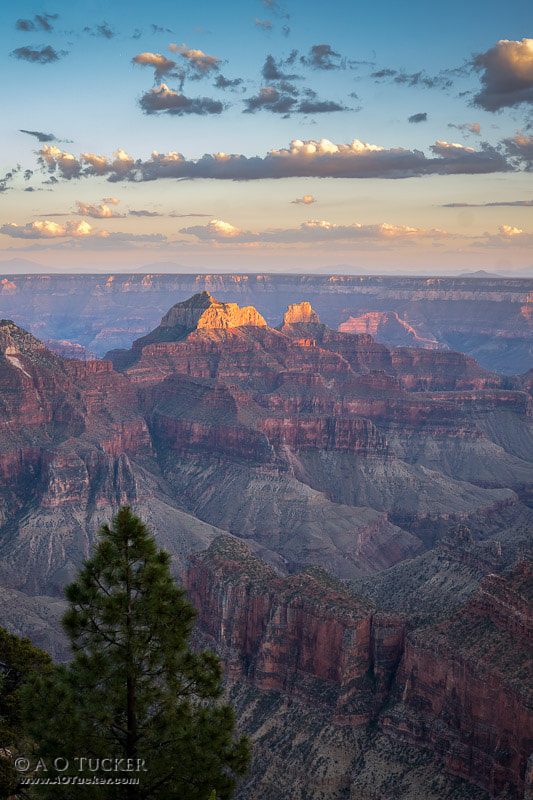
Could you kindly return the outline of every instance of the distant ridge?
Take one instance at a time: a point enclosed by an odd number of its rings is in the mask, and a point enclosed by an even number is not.
[[[497,277],[495,278],[503,277],[501,274],[493,272],[487,271],[482,269],[477,271],[461,273],[457,277],[470,278],[492,278]]]

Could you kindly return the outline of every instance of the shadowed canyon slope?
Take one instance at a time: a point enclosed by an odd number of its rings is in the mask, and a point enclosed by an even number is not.
[[[171,305],[205,289],[223,301],[255,306],[270,325],[276,325],[288,304],[310,301],[322,320],[332,327],[358,333],[368,332],[387,345],[460,350],[476,358],[484,367],[510,374],[519,374],[530,369],[533,359],[533,280],[490,277],[449,277],[435,278],[323,275],[202,275],[112,275],[13,275],[2,278],[0,286],[0,316],[10,318],[39,337],[77,342],[100,356],[110,349],[130,346],[133,340],[151,330]]]

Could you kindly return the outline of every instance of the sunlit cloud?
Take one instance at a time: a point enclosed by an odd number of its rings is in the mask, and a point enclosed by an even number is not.
[[[313,195],[305,195],[301,198],[297,198],[290,203],[294,204],[301,204],[308,205],[312,204],[316,202],[316,200]]]
[[[198,241],[218,243],[230,242],[247,244],[254,243],[291,244],[335,241],[344,242],[363,240],[382,242],[393,240],[404,241],[426,239],[441,239],[449,237],[448,233],[438,229],[428,230],[421,228],[383,223],[368,225],[357,223],[350,225],[340,225],[324,220],[309,220],[296,228],[268,230],[261,232],[245,231],[227,222],[215,219],[204,225],[197,225],[181,229],[179,233],[195,236]]]
[[[77,209],[77,214],[81,216],[87,216],[98,219],[117,218],[124,216],[113,211],[108,204],[105,203],[97,205],[76,201]]]
[[[63,224],[58,223],[48,220],[37,221],[21,226],[14,223],[7,223],[0,227],[0,233],[14,238],[31,239],[44,239],[74,237],[85,237],[93,234],[98,235],[106,235],[105,232],[96,233],[92,225],[85,221],[70,220]]]
[[[175,76],[176,62],[159,53],[145,52],[138,54],[132,58],[132,63],[142,66],[152,67],[154,70],[154,76],[155,80],[160,81],[164,78],[172,74]]]
[[[197,98],[189,98],[177,91],[171,89],[163,82],[158,88],[154,88],[142,95],[139,104],[145,114],[166,113],[172,115],[186,115],[190,114],[205,115],[220,114],[224,107],[220,101],[205,97]]]
[[[192,74],[190,76],[194,78],[201,78],[213,72],[218,72],[222,60],[213,56],[209,55],[198,49],[191,49],[185,43],[181,45],[170,44],[169,49],[173,52],[179,53],[188,63]]]
[[[449,123],[448,126],[450,128],[454,128],[461,131],[466,133],[470,133],[474,135],[480,135],[481,129],[480,124],[477,122],[473,123],[467,123],[457,124]]]
[[[474,68],[482,73],[481,77],[482,89],[474,98],[474,103],[488,111],[496,111],[506,107],[516,106],[525,103],[533,103],[533,39],[524,38],[520,41],[500,40],[491,48],[483,53],[476,55],[473,62]]]
[[[120,148],[114,154],[114,160],[91,153],[84,153],[78,158],[52,145],[45,145],[38,153],[39,163],[50,173],[57,173],[65,179],[94,175],[107,175],[109,180],[151,181],[161,178],[209,178],[221,180],[255,180],[271,178],[276,179],[291,177],[368,178],[406,178],[436,174],[486,174],[509,171],[513,168],[502,153],[496,148],[484,143],[477,149],[439,140],[430,149],[434,156],[428,157],[422,151],[400,148],[387,148],[355,139],[346,144],[335,144],[329,140],[304,140],[294,139],[287,148],[273,149],[265,156],[249,157],[221,152],[205,155],[196,160],[188,160],[179,152],[160,153],[154,150],[148,161],[134,160]],[[183,101],[177,100],[177,109],[183,107]],[[208,113],[218,113],[216,108]],[[197,110],[193,113],[207,113]]]

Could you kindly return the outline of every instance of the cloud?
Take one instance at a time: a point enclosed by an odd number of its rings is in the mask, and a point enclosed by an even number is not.
[[[7,235],[14,238],[33,239],[43,239],[73,237],[82,237],[92,235],[95,229],[88,223],[84,221],[69,220],[64,225],[47,220],[32,222],[22,226],[12,223],[7,223],[0,227],[0,233]]]
[[[324,113],[343,111],[347,110],[345,106],[343,106],[335,101],[315,100],[310,99],[306,100],[302,100],[296,110],[299,113],[305,114]]]
[[[201,50],[188,48],[186,44],[179,46],[175,44],[170,44],[169,49],[173,52],[178,52],[188,63],[190,77],[198,79],[202,78],[213,72],[218,72],[220,64],[222,60],[213,56],[206,54]]]
[[[215,219],[204,225],[191,226],[180,230],[180,234],[193,235],[201,242],[224,243],[265,243],[288,244],[339,241],[351,242],[360,240],[372,242],[403,241],[410,241],[422,239],[442,239],[450,236],[446,232],[438,229],[429,230],[407,226],[399,226],[388,223],[381,223],[368,225],[357,223],[350,225],[338,225],[325,220],[310,220],[295,228],[270,230],[262,232],[245,231],[227,222]]]
[[[474,69],[481,72],[481,91],[473,98],[473,103],[488,111],[497,111],[505,107],[511,107],[526,103],[533,103],[533,39],[524,38],[520,41],[500,40],[491,48],[485,52],[475,56],[473,60]]]
[[[102,24],[92,27],[85,26],[83,30],[90,35],[95,37],[109,39],[113,38],[116,35],[105,20]]]
[[[436,76],[427,75],[424,71],[420,71],[413,73],[406,73],[405,71],[388,68],[383,68],[373,72],[370,76],[377,81],[389,80],[389,82],[412,87],[433,88],[449,88],[453,85],[453,81],[449,78],[445,72]]]
[[[46,13],[42,14],[36,14],[32,20],[28,19],[18,19],[15,24],[15,28],[20,31],[26,31],[26,32],[38,30],[49,32],[52,31],[53,27],[50,21],[58,19],[58,14],[51,14]]]
[[[523,247],[531,249],[533,246],[533,233],[530,233],[516,226],[510,225],[500,225],[497,234],[492,234],[486,233],[483,239],[474,243],[474,245],[485,247],[492,247],[501,248],[510,247],[514,248],[519,247]]]
[[[157,33],[171,33],[173,32],[170,28],[165,28],[156,24],[152,23],[150,26],[154,34]]]
[[[4,192],[9,190],[10,186],[8,184],[13,180],[14,174],[17,170],[13,170],[6,173],[4,177],[0,178],[0,193]]]
[[[294,74],[288,74],[281,71],[280,67],[272,55],[268,54],[265,59],[265,63],[262,69],[262,76],[266,81],[289,80],[299,79],[299,76]]]
[[[305,195],[301,198],[298,198],[290,202],[293,204],[302,204],[307,205],[312,204],[316,202],[316,200],[313,195]]]
[[[533,171],[533,136],[525,136],[521,131],[517,131],[515,137],[504,139],[504,144],[508,153],[516,164],[523,167],[528,171]]]
[[[223,109],[223,104],[219,101],[204,97],[202,98],[189,98],[179,92],[169,89],[166,84],[162,83],[158,88],[154,88],[144,94],[138,102],[145,114],[153,114],[161,112],[176,115],[194,114],[203,115],[220,114]]]
[[[118,198],[114,197],[106,197],[108,198],[103,198],[103,203],[115,205],[117,205],[121,202]]]
[[[54,62],[67,55],[69,51],[57,51],[49,45],[40,49],[36,49],[26,46],[17,48],[10,53],[11,56],[19,60],[25,60],[31,63],[35,63],[46,64]]]
[[[36,137],[40,143],[58,141],[55,135],[50,133],[49,134],[38,131],[32,131],[23,129],[19,129],[19,133],[20,132]]]
[[[160,213],[155,211],[151,211],[141,209],[137,210],[131,210],[128,212],[130,216],[143,217],[156,217],[165,216]]]
[[[307,57],[301,56],[300,61],[304,64],[310,66],[315,69],[324,70],[344,69],[345,65],[344,60],[338,61],[342,56],[333,50],[329,44],[318,44],[312,46]]]
[[[244,113],[253,113],[261,109],[265,109],[272,112],[288,115],[292,112],[306,114],[335,112],[347,110],[344,106],[334,101],[315,99],[313,91],[307,90],[308,98],[297,101],[298,90],[290,84],[282,81],[278,87],[262,87],[257,95],[244,100],[246,107]]]
[[[263,0],[263,5],[272,13],[276,16],[282,18],[289,19],[290,15],[286,12],[276,0]]]
[[[266,32],[268,32],[272,30],[272,24],[270,20],[263,20],[263,21],[257,18],[255,18],[254,23],[256,27]]]
[[[58,172],[64,178],[107,174],[109,181],[145,181],[163,178],[205,178],[225,180],[252,180],[297,177],[364,178],[405,178],[436,174],[482,174],[511,171],[513,167],[497,149],[482,142],[479,149],[440,141],[430,148],[434,156],[429,157],[419,150],[411,150],[398,147],[388,149],[355,139],[346,144],[335,144],[328,140],[296,140],[284,149],[273,149],[264,157],[222,153],[206,154],[196,160],[188,160],[181,153],[173,151],[163,154],[154,150],[147,161],[135,160],[120,148],[115,152],[113,160],[90,153],[84,153],[78,159],[72,154],[60,151],[55,145],[45,145],[38,153],[39,164],[50,173]]]
[[[533,200],[518,200],[516,201],[496,201],[484,203],[477,203],[455,202],[444,204],[440,207],[447,208],[482,207],[533,207]]]
[[[419,123],[427,121],[428,116],[426,112],[421,112],[412,115],[408,117],[408,122],[411,123]]]
[[[114,212],[107,203],[97,205],[76,201],[77,209],[77,214],[81,216],[87,216],[98,219],[111,218],[118,218],[124,216]],[[115,201],[115,198],[111,199]]]
[[[132,58],[132,63],[142,66],[152,67],[154,70],[154,79],[160,81],[166,76],[179,77],[183,77],[175,73],[176,62],[159,53],[145,52],[138,54]]]
[[[261,87],[257,95],[244,100],[246,106],[245,113],[252,113],[263,108],[275,113],[287,114],[297,102],[296,98],[290,95],[279,92],[275,87]]]
[[[218,74],[213,85],[217,88],[224,89],[229,89],[231,90],[243,84],[243,79],[241,78],[229,79],[225,78],[222,74]]]
[[[447,127],[458,129],[458,130],[476,135],[480,135],[481,129],[479,123],[475,122],[476,123],[467,123],[457,124],[449,123]]]

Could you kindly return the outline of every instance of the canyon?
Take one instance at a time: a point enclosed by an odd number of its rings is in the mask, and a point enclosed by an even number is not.
[[[221,654],[231,686],[245,683],[267,695],[274,706],[282,696],[288,725],[292,704],[302,708],[319,706],[330,728],[342,737],[364,728],[368,750],[375,751],[374,731],[391,740],[392,764],[380,764],[374,792],[363,797],[398,797],[380,778],[394,774],[394,743],[432,749],[447,773],[469,780],[495,797],[527,797],[533,787],[528,764],[533,747],[533,717],[531,676],[533,631],[533,561],[522,562],[505,577],[489,574],[469,601],[451,613],[415,624],[404,615],[385,612],[315,567],[282,579],[269,566],[253,557],[242,541],[220,536],[205,553],[194,556],[184,582],[199,613],[197,636]],[[307,770],[307,797],[321,797],[320,758],[324,772],[335,772],[326,752],[309,752],[302,767]],[[359,797],[361,767],[358,763],[344,786],[337,785],[331,797]],[[261,738],[263,718],[248,719],[248,729],[258,749],[263,768],[265,741]],[[241,797],[260,797],[253,780],[241,787]],[[422,784],[419,796],[430,797],[444,788]],[[268,797],[283,797],[284,785]]]
[[[129,348],[134,340],[153,329],[171,305],[205,289],[221,300],[255,306],[270,326],[277,324],[288,304],[309,301],[324,322],[333,328],[358,333],[369,332],[386,345],[459,350],[477,359],[484,368],[517,375],[530,369],[533,353],[533,279],[485,277],[412,277],[325,275],[187,274],[154,274],[155,263],[143,274],[89,275],[5,275],[0,280],[0,316],[11,319],[40,338],[65,340],[82,345],[99,356],[114,348]]]
[[[526,762],[533,748],[531,712],[531,589],[533,470],[533,385],[529,374],[508,375],[486,369],[467,354],[442,347],[407,347],[376,342],[368,315],[357,331],[326,324],[313,301],[292,298],[279,316],[271,319],[281,296],[272,297],[270,310],[236,303],[245,292],[215,298],[204,288],[162,312],[160,322],[125,347],[112,347],[98,360],[73,345],[97,350],[92,341],[55,329],[54,351],[11,319],[0,320],[0,588],[4,623],[64,659],[66,648],[58,626],[63,588],[89,553],[99,526],[126,502],[145,520],[172,557],[174,574],[184,583],[198,611],[197,640],[218,650],[226,667],[228,693],[236,707],[240,725],[251,733],[257,758],[241,797],[285,798],[296,775],[308,775],[305,800],[348,798],[527,798],[533,791]],[[140,308],[143,288],[136,277],[131,292],[111,286],[100,322],[126,297],[124,319],[134,295]],[[306,746],[304,731],[316,732],[316,741]],[[122,342],[102,337],[99,346]],[[87,309],[97,296],[86,293]],[[280,296],[290,289],[280,280]],[[19,297],[17,284],[7,297]]]

